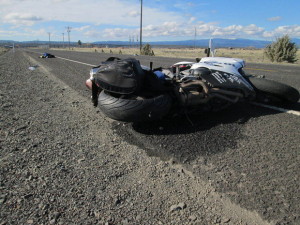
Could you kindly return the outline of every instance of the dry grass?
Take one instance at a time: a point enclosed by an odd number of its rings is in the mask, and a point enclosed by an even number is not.
[[[9,50],[6,48],[0,47],[0,55],[1,55],[7,52]]]
[[[246,60],[246,62],[261,63],[272,63],[264,54],[264,49],[229,49],[221,48],[216,50],[216,56],[221,57],[227,57],[240,58]],[[204,49],[202,48],[195,49],[189,48],[152,48],[156,56],[168,57],[177,58],[190,58],[192,59],[205,57]],[[118,48],[72,48],[71,52],[72,51],[91,52],[121,54],[126,54],[130,55],[139,54],[139,48],[130,48],[120,47]],[[282,64],[296,65],[300,65],[300,53],[298,50],[297,55],[298,60],[295,64],[286,63]],[[66,50],[64,49],[55,49],[58,50]]]

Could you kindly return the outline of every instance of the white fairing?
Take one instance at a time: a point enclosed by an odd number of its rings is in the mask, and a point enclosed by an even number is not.
[[[194,63],[191,68],[191,69],[195,69],[201,67],[205,67],[210,69],[222,71],[228,73],[237,75],[241,75],[238,71],[239,69],[244,67],[245,65],[245,61],[241,59],[234,58],[216,57],[205,57],[201,59],[199,63]]]
[[[215,55],[216,50],[214,48],[213,41],[211,38],[209,41],[209,46],[212,57],[216,56]]]
[[[217,70],[233,74],[240,75],[242,75],[237,71],[241,68],[245,67],[245,61],[241,59],[236,58],[216,57],[205,57],[201,59],[199,63],[184,61],[179,62],[174,64],[173,66],[182,65],[192,65],[191,69],[195,69],[201,67],[205,67],[211,69]]]
[[[191,69],[195,69],[200,67],[204,67],[208,68],[212,70],[221,71],[227,73],[229,77],[231,75],[229,74],[235,75],[236,79],[232,77],[232,81],[233,79],[239,83],[243,83],[248,89],[253,90],[253,88],[245,79],[242,74],[238,71],[239,69],[244,67],[245,65],[245,61],[241,59],[235,58],[215,57],[206,57],[201,59],[199,63],[195,63],[191,68]],[[215,75],[214,73],[211,75]]]
[[[181,65],[188,65],[191,64],[189,65],[195,64],[195,62],[183,61],[173,64],[174,66]]]
[[[183,75],[180,80],[184,80],[188,79],[189,80],[198,79],[192,75],[190,75],[190,70],[193,70],[199,68],[207,68],[211,70],[212,72],[212,76],[213,76],[222,83],[219,76],[220,76],[218,71],[223,72],[224,72],[227,77],[228,80],[232,82],[236,82],[245,86],[250,90],[253,90],[253,88],[238,70],[244,67],[245,67],[245,61],[242,59],[235,58],[217,57],[204,57],[197,63],[193,63],[184,61],[174,64],[175,66],[178,65],[188,65],[186,64],[192,65],[190,69],[189,69],[186,75],[184,70],[180,73]]]

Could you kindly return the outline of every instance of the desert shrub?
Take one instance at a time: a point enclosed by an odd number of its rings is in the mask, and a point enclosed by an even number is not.
[[[265,48],[265,53],[268,58],[273,62],[282,62],[287,61],[285,62],[293,63],[297,61],[296,56],[297,51],[297,47],[295,43],[292,43],[288,35],[286,35],[280,38],[277,38],[277,40],[269,45]]]
[[[147,45],[144,45],[141,51],[141,54],[144,55],[154,56],[154,53],[150,44],[145,44]]]
[[[7,52],[9,50],[6,48],[0,47],[0,55],[1,55]]]

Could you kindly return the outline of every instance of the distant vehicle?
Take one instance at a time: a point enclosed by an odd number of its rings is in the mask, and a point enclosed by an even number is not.
[[[55,56],[49,53],[44,53],[39,57],[42,58],[55,58]]]
[[[13,46],[8,45],[4,45],[4,48],[13,48]]]

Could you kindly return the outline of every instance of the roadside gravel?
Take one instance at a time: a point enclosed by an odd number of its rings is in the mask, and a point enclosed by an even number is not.
[[[182,167],[171,160],[163,161],[155,157],[149,157],[144,150],[121,139],[115,130],[116,124],[95,110],[87,99],[58,79],[40,64],[34,71],[27,68],[36,64],[35,60],[19,50],[16,53],[8,52],[0,57],[0,103],[1,107],[0,128],[0,224],[155,224],[270,224],[261,219],[257,213],[244,209],[233,203],[224,195],[217,193],[210,183],[194,176]],[[118,126],[127,126],[119,122]]]

